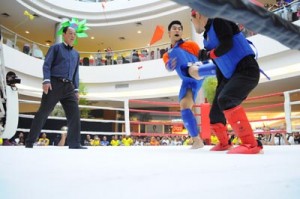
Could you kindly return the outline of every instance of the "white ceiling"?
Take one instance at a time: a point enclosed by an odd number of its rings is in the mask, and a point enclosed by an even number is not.
[[[184,38],[190,37],[191,33],[190,11],[187,7],[183,7],[172,2],[167,5],[165,5],[167,1],[159,1],[154,4],[148,5],[157,8],[157,10],[151,9],[143,13],[138,10],[146,10],[146,5],[137,7],[130,15],[127,10],[122,10],[116,14],[116,11],[109,11],[103,10],[101,3],[86,3],[90,5],[92,4],[99,7],[99,13],[92,13],[95,15],[102,15],[95,20],[93,16],[78,12],[78,15],[89,17],[91,20],[87,19],[87,24],[90,28],[86,33],[90,36],[87,38],[81,38],[77,47],[78,51],[95,52],[99,49],[102,50],[110,46],[114,50],[128,49],[145,47],[149,44],[157,24],[165,27],[165,34],[161,41],[157,42],[157,44],[168,43],[169,39],[167,33],[167,25],[174,19],[182,21],[184,28]],[[7,1],[1,0],[0,14],[5,13],[9,14],[11,16],[7,17],[0,15],[0,23],[4,26],[17,33],[33,41],[43,44],[48,40],[55,42],[55,27],[58,22],[53,20],[59,20],[62,18],[70,18],[75,17],[74,14],[69,11],[61,10],[70,16],[65,16],[46,9],[40,9],[35,12],[21,5],[18,1],[27,3],[34,2],[29,0],[14,0]],[[39,17],[35,17],[34,20],[29,20],[24,14],[25,9],[32,14],[38,13]],[[52,20],[44,16],[41,13],[47,14],[48,17],[50,16],[54,19]],[[120,40],[119,37],[125,37],[125,40]],[[138,26],[136,22],[140,22],[143,24]],[[31,34],[25,34],[26,29]],[[140,34],[136,33],[139,30],[143,32]],[[93,40],[89,38],[92,36],[96,38]],[[122,12],[125,16],[120,18]],[[48,2],[46,1],[36,1],[39,2]],[[76,17],[80,20],[83,18]],[[107,6],[111,2],[107,2]],[[98,23],[99,27],[95,27]],[[35,6],[37,10],[39,7]],[[33,7],[35,5],[29,5]]]
[[[184,33],[183,37],[187,38],[191,37],[190,9],[176,4],[169,0],[146,0],[142,1],[138,0],[115,0],[111,2],[108,1],[103,9],[101,2],[97,3],[88,2],[84,3],[86,6],[74,6],[81,2],[73,0],[34,0],[0,0],[1,4],[0,9],[0,24],[6,27],[24,37],[41,44],[45,44],[49,40],[55,43],[56,30],[55,28],[57,23],[64,18],[70,18],[74,17],[80,20],[87,19],[87,24],[90,28],[87,32],[89,38],[81,38],[77,47],[78,51],[91,52],[95,52],[100,49],[102,51],[110,46],[113,50],[120,50],[146,47],[149,44],[157,24],[165,27],[165,33],[161,41],[155,44],[163,44],[169,42],[167,31],[167,25],[173,20],[178,20],[182,21],[184,28]],[[32,14],[36,14],[40,15],[33,20],[29,20],[24,14],[25,9]],[[274,0],[258,0],[261,2],[271,2]],[[9,14],[9,17],[3,16],[3,12]],[[140,21],[143,24],[139,26],[135,24]],[[136,32],[139,30],[143,32],[140,35]],[[125,37],[125,40],[120,40],[119,37]],[[29,31],[31,34],[25,34],[25,31]],[[94,41],[89,37],[95,37]],[[58,7],[61,5],[66,5],[63,7]],[[134,7],[129,7],[132,5],[137,5]],[[83,9],[88,9],[88,12]]]

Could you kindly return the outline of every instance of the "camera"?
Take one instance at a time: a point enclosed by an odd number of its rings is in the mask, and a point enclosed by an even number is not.
[[[9,71],[6,76],[6,81],[7,85],[12,86],[16,85],[14,84],[19,84],[21,83],[21,79],[17,77],[17,76],[14,72],[10,71]]]

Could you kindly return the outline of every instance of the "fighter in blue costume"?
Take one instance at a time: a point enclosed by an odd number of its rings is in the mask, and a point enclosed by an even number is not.
[[[256,154],[261,152],[263,147],[261,143],[255,139],[253,132],[244,110],[241,105],[248,95],[258,84],[260,76],[260,70],[253,51],[248,42],[241,32],[236,24],[230,21],[220,18],[208,18],[192,9],[192,19],[195,29],[198,33],[203,33],[205,49],[202,49],[199,54],[199,60],[204,61],[211,59],[217,65],[216,74],[218,82],[215,97],[210,112],[210,118],[211,128],[221,142],[210,150],[215,151],[221,151],[229,149],[228,153],[235,154]],[[243,143],[239,146],[231,149],[231,145],[228,141],[228,137],[226,127],[226,119]]]
[[[193,144],[192,149],[203,148],[203,142],[199,136],[199,130],[197,126],[197,122],[192,111],[192,108],[195,102],[198,92],[201,87],[203,82],[203,78],[209,75],[215,75],[215,65],[210,63],[202,65],[199,67],[193,64],[189,66],[188,62],[189,63],[193,63],[198,62],[198,56],[200,48],[195,42],[191,41],[182,41],[182,34],[183,28],[180,21],[172,21],[168,27],[169,36],[171,40],[171,47],[169,51],[163,55],[163,59],[166,65],[166,69],[170,71],[176,70],[178,76],[182,79],[182,83],[179,94],[179,99],[182,119],[186,128],[193,140]]]

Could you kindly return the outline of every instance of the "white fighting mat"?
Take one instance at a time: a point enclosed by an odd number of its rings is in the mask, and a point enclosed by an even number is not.
[[[298,199],[300,195],[300,145],[290,146],[265,146],[263,155],[230,155],[223,152],[209,152],[211,146],[207,146],[203,149],[193,150],[183,146],[127,147],[91,147],[87,150],[71,150],[66,147],[35,147],[31,149],[26,149],[22,146],[0,146],[0,198],[5,199],[93,199],[97,198],[108,199],[191,199],[197,198],[214,199],[249,199]]]

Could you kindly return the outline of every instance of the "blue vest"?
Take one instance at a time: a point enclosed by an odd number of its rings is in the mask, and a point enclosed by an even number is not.
[[[233,47],[225,54],[219,57],[214,59],[214,61],[219,68],[223,75],[228,79],[231,77],[235,70],[239,62],[245,57],[249,55],[255,55],[254,51],[252,49],[249,44],[247,39],[245,38],[241,32],[233,36]],[[211,26],[207,33],[207,39],[204,39],[204,45],[205,49],[210,50],[214,49],[219,46],[220,42],[217,36],[213,26],[213,21],[211,25]]]
[[[188,80],[195,81],[195,79],[190,77],[188,73],[188,63],[190,62],[194,63],[198,61],[198,58],[193,54],[181,48],[180,45],[185,41],[178,41],[173,48],[169,49],[168,54],[170,59],[176,58],[176,67],[175,69],[179,77],[183,80]]]

